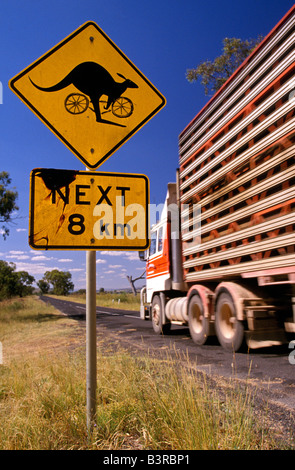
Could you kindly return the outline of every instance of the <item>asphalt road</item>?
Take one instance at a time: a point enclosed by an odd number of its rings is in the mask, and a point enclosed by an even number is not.
[[[295,411],[295,364],[290,363],[290,354],[293,350],[287,345],[234,354],[224,350],[215,338],[210,339],[210,343],[203,346],[197,346],[191,339],[188,328],[173,325],[169,334],[164,336],[156,335],[153,331],[150,321],[144,321],[140,319],[139,312],[123,310],[116,308],[96,307],[97,321],[97,331],[103,330],[105,335],[110,334],[122,343],[122,346],[129,348],[137,353],[151,351],[154,355],[168,350],[177,353],[177,357],[183,357],[182,353],[189,356],[190,360],[194,363],[198,370],[203,371],[210,376],[234,377],[242,382],[244,381],[262,390],[264,397],[274,403],[281,405],[289,410]],[[41,297],[41,299],[52,304],[55,308],[67,315],[80,321],[85,321],[86,315],[86,308],[84,304],[47,297]]]

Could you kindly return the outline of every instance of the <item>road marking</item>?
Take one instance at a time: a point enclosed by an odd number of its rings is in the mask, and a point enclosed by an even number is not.
[[[96,308],[96,313],[106,314],[112,316],[123,316],[131,318],[140,318],[135,316],[137,315],[133,315],[125,314],[123,312],[119,314],[120,313],[115,313],[104,311],[99,310],[99,307]],[[86,306],[82,306],[78,305],[76,307],[80,309],[86,310]],[[66,304],[66,301],[65,302]]]
[[[121,314],[115,313],[114,313],[103,311],[97,310],[97,313],[101,313],[114,316],[118,316]]]

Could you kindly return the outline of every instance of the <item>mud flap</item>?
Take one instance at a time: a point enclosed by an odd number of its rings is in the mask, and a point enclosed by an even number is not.
[[[284,329],[271,329],[269,330],[245,331],[245,335],[247,346],[251,349],[256,349],[260,348],[267,347],[282,345],[287,343],[287,338]]]

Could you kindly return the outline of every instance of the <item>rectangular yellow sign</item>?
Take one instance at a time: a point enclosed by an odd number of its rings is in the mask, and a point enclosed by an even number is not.
[[[49,250],[68,249],[90,250],[110,249],[131,250],[145,250],[149,245],[149,218],[148,214],[149,196],[149,182],[146,175],[50,169],[38,168],[32,171],[30,177],[30,204],[29,245],[34,249]]]

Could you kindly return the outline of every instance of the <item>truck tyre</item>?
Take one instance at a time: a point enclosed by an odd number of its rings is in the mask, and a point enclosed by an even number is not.
[[[153,299],[152,304],[152,310],[151,314],[152,320],[152,325],[155,333],[158,334],[165,334],[169,331],[171,326],[170,322],[168,323],[163,324],[163,318],[162,305],[161,301],[160,296],[156,295]]]
[[[209,318],[206,318],[204,314],[204,307],[201,299],[199,295],[195,294],[191,298],[189,302],[188,310],[189,326],[190,334],[193,340],[196,344],[201,345],[205,344],[209,335]]]
[[[218,297],[217,301],[215,315],[215,328],[218,339],[220,343],[226,350],[231,351],[238,351],[243,344],[244,336],[244,327],[242,322],[237,319],[236,311],[234,303],[232,298],[229,293],[224,292]]]

